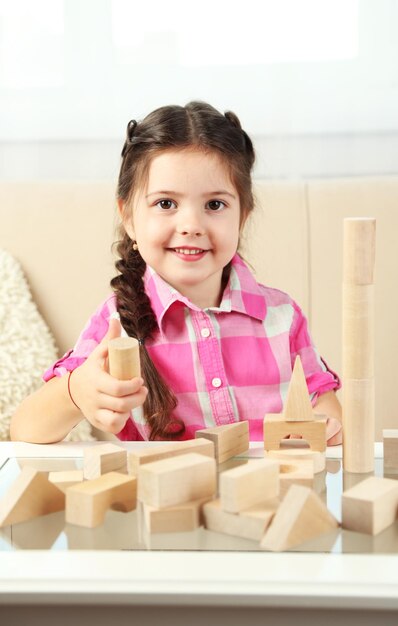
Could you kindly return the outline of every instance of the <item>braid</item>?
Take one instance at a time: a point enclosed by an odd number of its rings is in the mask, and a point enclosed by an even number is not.
[[[159,328],[149,298],[144,289],[143,276],[147,266],[138,251],[133,249],[133,243],[126,233],[117,246],[117,250],[120,258],[116,263],[116,267],[120,274],[111,280],[111,285],[116,295],[117,305],[121,323],[127,334],[140,340],[140,355],[143,377],[148,388],[149,392],[143,407],[145,417],[150,428],[150,439],[172,439],[184,432],[185,426],[181,420],[171,420],[170,415],[177,405],[176,398],[159,374],[152,361],[145,345],[145,340],[150,339]]]

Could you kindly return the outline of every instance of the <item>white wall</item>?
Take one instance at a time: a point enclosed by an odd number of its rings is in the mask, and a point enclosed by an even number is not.
[[[147,4],[131,0],[4,0],[0,0],[0,179],[37,178],[115,178],[127,120],[142,117],[155,107],[170,103],[183,104],[191,99],[205,99],[222,110],[233,109],[256,142],[258,157],[256,175],[261,178],[396,173],[398,166],[398,4],[397,0],[228,0],[189,2],[154,0]]]

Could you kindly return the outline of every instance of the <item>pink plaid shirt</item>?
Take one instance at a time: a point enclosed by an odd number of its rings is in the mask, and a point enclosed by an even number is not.
[[[146,344],[150,357],[179,401],[174,415],[184,421],[186,429],[182,438],[190,440],[198,429],[248,420],[251,441],[263,440],[263,418],[266,413],[277,413],[282,411],[296,355],[300,355],[313,403],[320,394],[340,387],[339,377],[328,368],[313,346],[307,327],[307,321],[298,305],[284,292],[258,284],[246,265],[236,254],[233,260],[230,278],[219,307],[200,309],[159,277],[149,266],[143,280],[160,328]],[[115,295],[111,295],[96,311],[81,334],[73,350],[69,351],[43,375],[45,382],[55,376],[61,376],[81,365],[107,332],[110,318],[117,316]],[[149,433],[141,407],[132,411],[132,415],[118,436],[121,440],[147,440]]]

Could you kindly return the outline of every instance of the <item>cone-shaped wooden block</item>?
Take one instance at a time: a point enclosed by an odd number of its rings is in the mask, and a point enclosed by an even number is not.
[[[312,421],[314,417],[313,411],[309,395],[305,376],[300,357],[298,355],[295,360],[294,368],[288,390],[287,397],[283,412],[284,414],[285,421]]]
[[[47,473],[41,472],[31,467],[26,466],[22,469],[21,473],[13,483],[3,498],[0,503],[0,527],[27,521],[39,516],[62,510],[65,508],[65,496],[63,492],[54,485],[48,481]]]
[[[262,548],[273,551],[287,550],[317,536],[333,530],[340,525],[316,493],[310,488],[298,485],[292,485],[285,496],[260,544]]]
[[[132,378],[141,376],[140,362],[139,345],[137,339],[130,337],[118,337],[109,341],[108,349],[109,367],[109,373],[114,377],[120,380],[127,380]]]

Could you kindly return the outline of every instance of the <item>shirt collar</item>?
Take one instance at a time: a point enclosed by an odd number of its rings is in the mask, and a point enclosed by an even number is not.
[[[266,315],[266,304],[264,296],[252,273],[239,255],[235,254],[231,262],[231,273],[219,307],[211,307],[207,310],[215,312],[238,312],[262,321]],[[165,281],[156,273],[154,269],[147,265],[144,277],[145,289],[150,299],[160,329],[164,316],[174,303],[180,303],[196,311],[202,310],[194,304]]]

